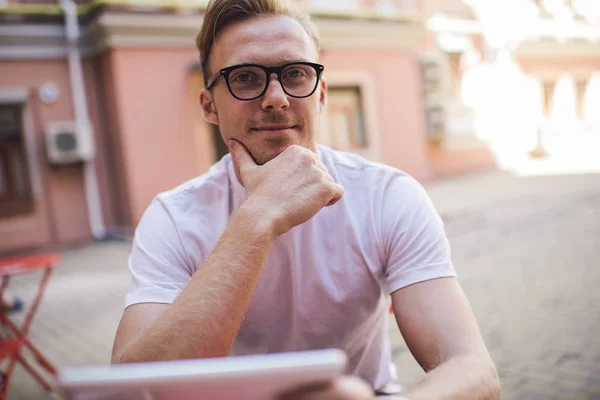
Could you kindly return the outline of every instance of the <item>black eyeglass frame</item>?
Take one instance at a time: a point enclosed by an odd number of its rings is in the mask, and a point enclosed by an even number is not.
[[[207,90],[211,90],[214,86],[220,77],[224,77],[226,83],[230,93],[235,98],[241,101],[251,101],[262,97],[268,89],[271,74],[275,73],[280,84],[285,93],[291,97],[296,98],[306,98],[313,95],[317,88],[322,74],[324,70],[324,66],[318,63],[304,62],[292,62],[276,67],[268,67],[258,64],[243,64],[235,65],[221,69],[220,71],[209,78],[206,87]],[[265,71],[267,77],[264,90],[258,95],[252,98],[247,99],[241,98],[235,95],[230,85],[229,76],[235,70],[244,67],[257,67]],[[288,92],[285,87],[282,80],[282,73],[284,69],[293,65],[306,65],[314,68],[317,74],[317,78],[313,89],[308,95],[302,96],[297,96]]]

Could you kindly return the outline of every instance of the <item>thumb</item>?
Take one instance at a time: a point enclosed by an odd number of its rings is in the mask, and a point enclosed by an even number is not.
[[[243,177],[248,169],[256,166],[256,164],[246,148],[242,143],[234,139],[230,139],[227,144],[230,150],[236,176],[239,182],[244,186]]]

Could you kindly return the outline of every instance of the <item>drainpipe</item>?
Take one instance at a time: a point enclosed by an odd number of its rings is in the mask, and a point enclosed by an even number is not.
[[[75,119],[78,127],[91,130],[92,128],[89,117],[85,91],[79,46],[78,42],[80,34],[76,4],[71,0],[60,0],[60,5],[65,14],[65,21],[67,44],[67,53]],[[88,214],[91,231],[95,239],[103,239],[106,234],[106,229],[104,225],[96,168],[93,159],[84,162],[84,184],[88,207]]]

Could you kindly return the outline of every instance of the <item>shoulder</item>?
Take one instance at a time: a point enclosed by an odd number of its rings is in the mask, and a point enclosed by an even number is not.
[[[161,203],[166,209],[180,209],[191,210],[191,208],[198,206],[209,206],[212,204],[221,204],[224,198],[228,197],[229,188],[228,165],[231,161],[229,155],[225,155],[222,159],[212,166],[208,172],[185,182],[170,190],[158,194],[155,198],[155,202]]]
[[[379,193],[406,193],[421,194],[423,189],[421,184],[409,174],[399,169],[378,162],[370,161],[356,154],[352,153],[337,151],[327,147],[319,145],[319,151],[322,161],[331,173],[332,171],[343,185],[357,186],[363,189],[371,189]]]
[[[130,264],[141,270],[155,263],[154,267],[160,269],[166,266],[172,271],[186,266],[187,270],[191,275],[208,252],[210,247],[217,239],[228,218],[229,196],[228,158],[224,157],[207,172],[172,189],[158,194],[145,211],[136,229],[132,254],[133,260],[143,260],[142,264]]]

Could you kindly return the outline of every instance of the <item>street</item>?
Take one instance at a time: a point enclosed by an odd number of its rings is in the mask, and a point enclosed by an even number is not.
[[[596,173],[527,177],[518,177],[507,172],[493,171],[425,184],[444,221],[453,250],[453,258],[460,282],[471,303],[487,345],[498,368],[503,387],[503,399],[515,400],[558,399],[600,399],[600,174]],[[122,309],[123,298],[129,283],[127,260],[130,244],[126,242],[105,242],[78,248],[64,250],[65,261],[56,270],[30,333],[31,340],[58,366],[109,363],[113,337]],[[395,324],[390,324],[394,358],[402,385],[410,386],[424,375],[406,348]],[[41,399],[48,398],[34,381],[18,366],[11,386],[10,399]],[[39,275],[18,278],[11,287],[12,292],[30,302]]]

